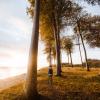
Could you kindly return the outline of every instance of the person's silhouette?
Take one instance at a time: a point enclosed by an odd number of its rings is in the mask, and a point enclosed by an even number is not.
[[[52,67],[50,66],[48,70],[48,79],[49,77],[48,82],[51,86],[52,85],[52,81],[53,71]]]

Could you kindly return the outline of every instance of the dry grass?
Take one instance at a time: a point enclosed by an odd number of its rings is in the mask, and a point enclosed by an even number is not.
[[[50,100],[100,100],[100,78],[99,74],[100,70],[99,68],[93,69],[89,72],[82,68],[69,68],[63,67],[62,71],[62,77],[57,77],[54,75],[53,78],[53,84],[51,87],[48,83],[47,69],[46,68],[39,71],[38,72],[38,90],[39,94],[43,96],[48,98]],[[0,100],[20,100],[21,98],[19,99],[17,98],[22,97],[23,91],[24,83],[22,83],[18,85],[3,91],[0,94]],[[56,70],[54,67],[54,74],[55,74]],[[48,99],[44,99],[42,100],[46,100]]]

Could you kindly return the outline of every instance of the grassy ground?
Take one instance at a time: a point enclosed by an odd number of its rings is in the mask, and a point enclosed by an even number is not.
[[[57,77],[54,75],[53,80],[53,84],[51,87],[48,83],[47,69],[46,68],[39,71],[38,74],[38,90],[39,94],[45,97],[46,97],[45,99],[42,100],[48,100],[46,99],[47,97],[49,100],[100,100],[100,77],[99,72],[100,74],[100,70],[99,68],[93,69],[89,72],[82,68],[75,68],[63,67],[62,72],[63,70],[62,77]],[[24,90],[23,91],[24,85],[24,83],[22,83],[1,92],[0,95],[0,100],[18,100],[22,99],[22,95]],[[56,70],[54,67],[54,73],[55,75]]]

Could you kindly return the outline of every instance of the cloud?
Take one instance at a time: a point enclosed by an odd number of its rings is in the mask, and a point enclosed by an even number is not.
[[[0,28],[5,28],[5,30],[16,31],[22,34],[31,33],[31,28],[32,30],[31,25],[32,27],[31,22],[31,21],[26,13],[26,8],[28,4],[25,0],[11,0],[8,2],[5,1],[7,0],[1,0],[0,3]]]
[[[9,2],[8,2],[5,0],[1,0],[0,3],[0,48],[1,46],[0,50],[2,48],[8,49],[19,50],[19,51],[28,50],[29,48],[31,34],[32,24],[31,26],[31,21],[27,15],[26,16],[26,12],[27,2],[24,0],[9,0]]]
[[[26,34],[31,34],[31,25],[32,27],[31,22],[30,24],[27,20],[23,19],[13,16],[12,15],[8,21],[9,24],[10,22],[11,26],[15,26],[13,27],[18,31],[20,32],[18,33],[22,33],[28,35]]]
[[[0,57],[5,57],[3,58],[7,57],[8,58],[12,56],[8,53],[0,52]]]
[[[28,37],[24,37],[23,35],[21,36],[22,35],[15,33],[17,34],[12,33],[8,33],[6,32],[0,31],[0,48],[1,46],[0,50],[1,48],[10,49],[21,51],[28,50],[30,42],[30,38]]]

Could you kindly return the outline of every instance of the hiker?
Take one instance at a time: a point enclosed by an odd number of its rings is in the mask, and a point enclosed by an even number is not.
[[[53,71],[52,67],[50,66],[48,70],[48,82],[51,86],[52,84]]]

